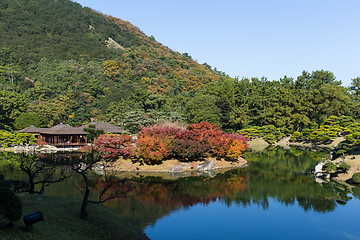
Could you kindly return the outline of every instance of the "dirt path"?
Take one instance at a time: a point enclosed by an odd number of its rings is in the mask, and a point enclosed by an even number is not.
[[[182,163],[179,161],[174,159],[163,161],[163,164],[153,165],[141,164],[138,162],[133,162],[129,159],[122,159],[122,158],[118,160],[110,167],[121,172],[146,172],[159,173],[168,172],[170,167],[174,166],[178,166]],[[244,159],[240,157],[235,161],[218,160],[214,158],[207,158],[206,161],[211,161],[211,160],[215,161],[219,169],[233,168],[243,166],[248,162]],[[184,168],[184,171],[196,171],[196,166],[205,161],[194,161],[190,163],[190,167]]]

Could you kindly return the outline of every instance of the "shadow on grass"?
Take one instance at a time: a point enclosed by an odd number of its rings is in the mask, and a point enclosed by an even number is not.
[[[84,220],[80,218],[81,199],[67,198],[25,194],[19,194],[23,204],[23,212],[22,217],[30,213],[40,210],[44,215],[44,222],[35,223],[32,230],[28,232],[24,231],[25,224],[20,220],[15,222],[14,228],[2,227],[0,233],[0,239],[140,239],[148,239],[142,231],[136,227],[125,221],[118,215],[102,204],[94,204],[88,206],[89,214],[88,219]]]

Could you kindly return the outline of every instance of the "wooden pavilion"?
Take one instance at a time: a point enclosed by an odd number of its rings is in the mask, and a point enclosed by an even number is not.
[[[40,133],[40,131],[45,130],[42,128],[38,128],[32,125],[24,129],[17,131],[20,133],[28,133],[32,134],[38,139],[39,139]]]
[[[47,129],[42,130],[38,133],[40,134],[39,139],[41,141],[43,141],[50,145],[59,146],[83,146],[87,144],[87,143],[86,135],[90,134],[81,129],[72,127],[66,124],[59,124],[57,125]]]

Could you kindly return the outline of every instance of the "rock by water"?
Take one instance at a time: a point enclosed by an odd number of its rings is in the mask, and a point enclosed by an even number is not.
[[[218,166],[215,161],[206,161],[208,162],[204,162],[198,165],[197,167],[197,171],[206,171],[218,169]]]
[[[173,166],[169,168],[169,173],[182,173],[184,171],[182,167],[178,166]]]

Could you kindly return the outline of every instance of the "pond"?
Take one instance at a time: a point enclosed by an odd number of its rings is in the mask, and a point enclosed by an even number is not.
[[[129,183],[117,185],[109,189],[108,196],[123,191],[129,191],[132,197],[121,199],[111,200],[105,204],[115,211],[128,221],[141,228],[152,239],[290,239],[360,239],[360,229],[357,222],[360,211],[360,191],[359,187],[333,181],[325,182],[316,181],[312,176],[307,174],[326,153],[303,150],[297,148],[285,149],[274,147],[261,152],[246,152],[246,158],[249,162],[249,166],[245,168],[238,168],[219,172],[215,177],[200,176],[179,178],[171,178],[168,174],[153,176],[142,174],[127,175]],[[45,194],[49,195],[81,198],[84,184],[79,176],[75,176],[65,182],[53,184],[46,188]],[[89,176],[92,193],[92,198],[96,198],[104,185],[102,181],[103,177],[92,172]],[[21,177],[6,170],[6,178]]]

